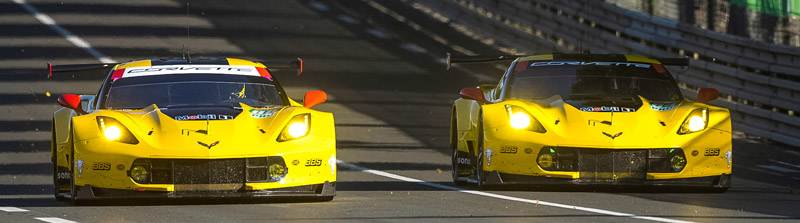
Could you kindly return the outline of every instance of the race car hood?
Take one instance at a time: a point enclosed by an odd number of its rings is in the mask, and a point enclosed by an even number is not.
[[[165,157],[183,157],[188,158],[213,157],[217,158],[236,157],[268,153],[279,154],[286,151],[279,151],[276,140],[288,121],[296,115],[315,111],[301,107],[255,108],[242,104],[242,108],[191,108],[169,109],[152,106],[139,110],[128,111],[112,110],[105,110],[79,117],[83,119],[94,119],[101,116],[115,119],[131,132],[141,144],[148,144],[146,148],[151,150],[152,158]],[[76,128],[77,136],[84,139],[103,136],[100,132],[93,133],[84,130],[80,134]]]
[[[572,147],[621,148],[640,148],[644,147],[657,148],[663,148],[667,145],[671,145],[670,141],[676,136],[680,126],[691,112],[696,109],[703,108],[709,108],[709,121],[708,128],[715,128],[730,131],[729,122],[724,121],[730,119],[726,109],[686,100],[674,103],[653,103],[641,97],[642,106],[638,108],[604,107],[592,107],[576,108],[559,98],[547,101],[539,101],[535,102],[519,100],[511,100],[498,103],[523,107],[540,122],[547,132],[541,134],[551,134],[555,135],[557,146]],[[496,122],[508,125],[507,114],[504,120],[496,120]]]

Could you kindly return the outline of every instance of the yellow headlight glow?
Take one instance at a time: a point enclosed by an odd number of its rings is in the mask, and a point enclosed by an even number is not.
[[[307,133],[308,129],[308,127],[307,123],[303,122],[294,122],[296,123],[291,123],[288,127],[288,133],[291,137],[296,138],[303,136]]]
[[[528,115],[521,112],[517,112],[510,115],[509,120],[512,127],[516,129],[523,129],[529,127],[531,122],[531,118]]]
[[[698,116],[691,116],[688,123],[688,129],[693,132],[696,131],[702,130],[706,126],[705,121],[702,117]]]
[[[103,133],[106,139],[114,141],[113,140],[119,139],[122,133],[121,129],[117,126],[111,125],[106,127],[105,128],[103,132]]]

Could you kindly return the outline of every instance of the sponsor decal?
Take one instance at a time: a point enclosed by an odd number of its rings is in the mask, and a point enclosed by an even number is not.
[[[675,108],[675,104],[651,104],[651,109],[657,111],[667,111],[671,110]]]
[[[720,153],[720,149],[718,148],[706,148],[705,151],[704,156],[718,156]]]
[[[491,162],[491,159],[494,151],[489,147],[487,147],[487,150],[485,152],[485,157],[487,162],[487,166],[490,166]]]
[[[731,168],[732,158],[732,149],[730,150],[725,154],[724,158],[727,159],[727,165],[728,163],[727,167],[730,168]]]
[[[459,157],[458,157],[456,161],[458,165],[459,164],[471,165],[471,162],[469,158]]]
[[[604,135],[610,137],[612,139],[614,139],[622,135],[622,132],[620,132],[616,134],[612,135],[608,133],[604,132],[602,132]]]
[[[612,107],[602,106],[600,107],[585,107],[579,108],[580,111],[589,112],[634,112],[637,110],[633,108],[619,107]]]
[[[543,66],[559,66],[568,65],[587,66],[591,65],[600,66],[621,66],[630,67],[645,68],[649,68],[652,66],[649,64],[638,63],[622,62],[592,62],[570,61],[552,61],[548,62],[537,62],[531,63],[530,67]]]
[[[227,115],[207,114],[200,114],[196,115],[190,115],[176,116],[174,119],[178,121],[193,120],[229,120],[234,118],[235,117],[231,115]]]
[[[111,168],[111,163],[109,162],[93,162],[92,167],[93,170],[110,170]]]
[[[336,160],[335,155],[333,155],[329,158],[328,163],[331,168],[331,175],[333,175],[335,174],[336,166]]]
[[[274,109],[262,110],[253,109],[249,110],[250,114],[251,117],[256,118],[265,118],[270,117],[276,114],[276,112],[280,109]]]
[[[212,149],[210,148],[219,144],[219,141],[213,142],[215,143],[208,144],[202,143],[204,142],[197,141],[199,145],[200,144],[202,146],[207,147],[205,148]]]
[[[64,179],[71,179],[71,174],[67,172],[61,172],[57,174],[57,177],[59,180]]]
[[[293,160],[292,163],[295,167],[296,166],[299,164],[299,160]]]
[[[77,161],[75,163],[75,167],[78,171],[78,177],[81,178],[82,176],[82,169],[84,165],[84,161],[79,157]]]
[[[207,73],[222,74],[248,75],[251,76],[261,76],[254,66],[234,65],[163,65],[161,66],[142,67],[125,69],[121,73],[118,78],[125,77],[131,77],[153,75],[178,74]]]
[[[322,164],[322,159],[310,159],[306,160],[305,166],[321,166]]]
[[[506,153],[515,154],[517,153],[518,147],[514,146],[502,146],[500,152],[501,153]]]

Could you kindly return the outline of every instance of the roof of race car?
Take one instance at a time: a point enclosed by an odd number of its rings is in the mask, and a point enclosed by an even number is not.
[[[114,67],[112,75],[112,80],[123,78],[145,76],[175,74],[195,74],[202,73],[206,74],[210,73],[217,74],[236,75],[259,76],[265,77],[271,79],[272,77],[264,64],[243,59],[227,58],[211,58],[213,59],[194,60],[190,61],[184,60],[166,60],[158,59],[134,61],[120,64]]]
[[[661,64],[660,61],[640,56],[633,55],[615,54],[537,54],[539,55],[534,55],[519,57],[518,61],[593,61],[616,62],[637,62],[642,63]]]

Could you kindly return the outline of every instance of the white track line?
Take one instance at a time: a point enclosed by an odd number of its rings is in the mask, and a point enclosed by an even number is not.
[[[65,29],[56,23],[52,18],[45,14],[40,12],[34,7],[28,3],[24,0],[11,0],[25,9],[30,13],[40,22],[48,26],[74,45],[78,47],[83,49],[103,63],[117,63],[117,62],[93,48],[89,43]]]
[[[28,210],[15,207],[0,207],[0,211],[9,212],[28,212]]]
[[[593,208],[584,207],[562,204],[543,201],[520,198],[490,193],[472,190],[468,190],[461,188],[450,186],[437,184],[403,176],[376,170],[374,170],[348,163],[338,160],[337,164],[348,169],[364,172],[389,178],[408,182],[415,183],[446,190],[450,190],[470,194],[507,200],[553,207],[573,210],[577,210],[612,216],[625,217],[662,222],[675,223],[689,223],[690,221],[671,219],[656,217],[642,216]]]
[[[77,222],[64,219],[55,217],[36,217],[38,218],[33,218],[40,221],[42,221],[52,223],[77,223]]]

